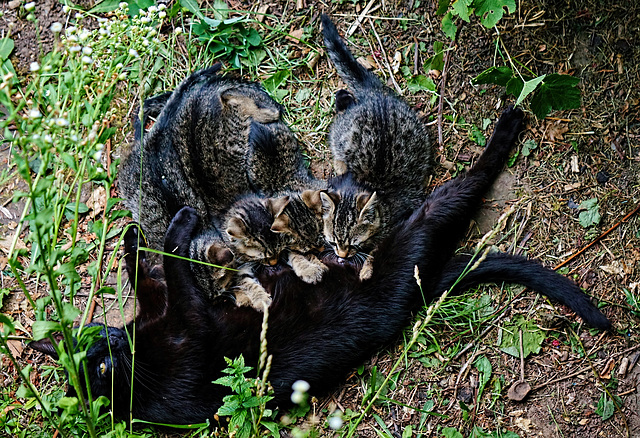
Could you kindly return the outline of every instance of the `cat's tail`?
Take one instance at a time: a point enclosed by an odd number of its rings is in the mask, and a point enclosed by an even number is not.
[[[346,46],[328,15],[322,14],[321,18],[323,26],[323,32],[324,42],[329,58],[337,70],[339,75],[356,94],[360,91],[371,89],[384,89],[385,87],[379,79],[375,75],[360,64]]]
[[[453,293],[459,292],[482,283],[494,283],[503,282],[520,284],[559,302],[569,307],[575,312],[589,325],[596,328],[606,330],[611,328],[611,323],[595,306],[575,282],[542,265],[536,261],[517,256],[500,253],[491,253],[473,270],[461,277],[462,273],[466,270],[471,260],[471,256],[457,256],[450,260],[445,267],[441,278],[434,291],[440,293],[451,288]]]

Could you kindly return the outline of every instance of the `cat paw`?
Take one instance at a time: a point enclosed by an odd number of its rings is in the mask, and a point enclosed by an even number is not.
[[[373,273],[373,269],[371,265],[364,265],[361,270],[359,274],[359,277],[360,281],[364,281],[369,279],[371,278]]]
[[[300,272],[293,270],[299,278],[306,283],[311,284],[316,284],[320,282],[325,272],[327,272],[329,268],[326,265],[323,264],[319,265],[310,265]]]
[[[198,216],[193,208],[185,206],[173,218],[166,232],[164,246],[164,251],[186,257],[188,254],[193,232],[198,222]]]
[[[496,125],[495,130],[501,132],[508,133],[515,138],[517,137],[524,128],[525,113],[520,108],[512,105],[509,105],[502,113]]]
[[[135,256],[138,251],[139,245],[141,243],[145,245],[144,237],[140,235],[139,225],[135,222],[131,222],[125,234],[123,239],[125,255],[125,259],[127,262],[132,261],[135,265]],[[138,258],[141,261],[144,257],[144,252],[140,251]],[[133,259],[130,258],[133,256]]]
[[[238,307],[252,307],[257,310],[263,312],[265,307],[267,308],[272,304],[272,300],[266,293],[258,296],[248,294],[244,291],[240,290],[235,292],[235,302]]]

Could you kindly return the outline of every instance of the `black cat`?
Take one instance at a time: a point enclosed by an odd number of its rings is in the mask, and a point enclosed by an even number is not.
[[[268,351],[273,357],[270,378],[275,394],[273,404],[284,408],[290,403],[291,384],[298,379],[309,381],[313,395],[325,393],[340,382],[348,372],[382,347],[394,341],[420,305],[433,299],[452,286],[469,261],[467,256],[453,257],[454,252],[484,194],[501,170],[522,128],[523,113],[518,109],[509,108],[504,112],[486,149],[468,173],[450,181],[434,191],[408,219],[398,225],[381,244],[375,261],[371,281],[361,282],[351,266],[333,258],[325,260],[329,270],[318,284],[305,284],[287,267],[261,270],[256,275],[272,298],[267,335]],[[255,367],[258,362],[262,314],[253,308],[238,306],[221,296],[213,305],[199,288],[186,260],[167,256],[164,260],[165,283],[156,275],[150,275],[143,253],[136,264],[136,231],[130,231],[126,237],[126,264],[130,278],[136,278],[140,309],[135,326],[131,323],[123,328],[105,327],[103,338],[89,348],[85,369],[94,396],[109,396],[114,415],[128,419],[131,393],[132,418],[168,424],[198,423],[213,418],[228,391],[226,387],[212,383],[226,366],[223,358],[243,355],[248,365]],[[502,254],[490,254],[477,268],[469,273],[456,288],[468,287],[484,281],[517,281],[569,306],[591,326],[603,329],[611,327],[609,321],[571,281],[535,262]],[[165,237],[165,251],[186,257],[198,219],[193,209],[185,207],[173,219]],[[135,367],[131,383],[132,354],[125,333],[136,330]],[[51,344],[45,340],[30,343],[31,348],[51,353]],[[422,296],[414,278],[415,265],[422,274]]]

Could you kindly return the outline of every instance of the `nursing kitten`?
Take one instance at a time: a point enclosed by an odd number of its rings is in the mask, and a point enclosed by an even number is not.
[[[234,204],[226,215],[225,226],[227,245],[234,255],[237,269],[231,288],[235,293],[236,303],[240,306],[251,306],[258,310],[262,310],[264,306],[268,307],[272,303],[268,292],[261,286],[255,275],[259,270],[274,268],[278,263],[280,256],[286,248],[287,241],[286,236],[270,231],[274,216],[281,207],[273,200],[253,195],[242,198]]]
[[[320,211],[311,209],[309,197],[315,191],[325,187],[326,183],[313,178],[308,171],[296,140],[291,131],[278,124],[263,124],[255,122],[251,125],[249,140],[250,145],[248,174],[254,188],[267,195],[274,196],[268,201],[273,207],[273,223],[269,231],[280,234],[287,240],[287,263],[303,281],[314,284],[320,281],[327,268],[315,255],[324,248]]]
[[[371,281],[360,282],[347,265],[329,261],[329,269],[322,282],[315,285],[305,284],[287,269],[258,273],[259,280],[273,297],[267,333],[268,351],[272,358],[269,380],[274,392],[268,406],[291,407],[291,387],[296,380],[309,382],[311,395],[322,395],[338,385],[350,371],[360,365],[374,353],[394,342],[409,323],[414,312],[453,286],[471,287],[485,281],[516,281],[565,304],[575,311],[592,327],[609,330],[611,324],[574,282],[533,261],[504,254],[488,254],[484,261],[458,281],[469,262],[469,256],[455,256],[455,250],[482,201],[482,197],[500,172],[522,128],[523,112],[510,108],[504,112],[486,149],[468,173],[453,179],[436,189],[408,219],[399,223],[379,246]],[[217,421],[217,411],[230,391],[228,387],[213,383],[228,366],[224,359],[243,356],[247,366],[256,367],[260,356],[260,335],[263,315],[249,307],[238,307],[231,301],[223,298],[212,304],[200,289],[187,261],[173,257],[164,257],[165,283],[146,277],[149,271],[143,255],[137,258],[133,247],[125,258],[129,278],[139,278],[140,314],[124,328],[105,327],[99,340],[88,349],[80,381],[88,380],[94,399],[103,395],[110,399],[109,408],[116,418],[133,418],[160,424],[190,424]],[[164,249],[181,257],[189,254],[189,243],[197,229],[197,214],[186,206],[174,218],[167,232]],[[49,338],[29,343],[31,348],[56,356]],[[136,346],[129,346],[126,332],[135,333]],[[422,286],[418,288],[414,276],[416,265],[420,271]],[[134,347],[136,364],[132,367]]]
[[[341,90],[336,93],[336,106],[337,114],[330,128],[329,142],[334,158],[334,167],[340,178],[330,181],[330,192],[322,195],[322,201],[325,236],[338,257],[345,258],[358,254],[364,263],[360,277],[364,280],[371,276],[371,251],[389,233],[391,225],[408,215],[425,197],[425,186],[433,167],[432,151],[425,126],[412,108],[381,83],[377,77],[358,63],[341,39],[334,25],[327,16],[322,15],[324,41],[328,55],[341,77],[352,91]]]

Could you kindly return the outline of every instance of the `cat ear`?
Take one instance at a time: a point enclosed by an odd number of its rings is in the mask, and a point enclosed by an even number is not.
[[[231,250],[219,244],[214,243],[209,246],[206,253],[208,262],[214,264],[221,266],[225,266],[229,265],[234,258],[233,254]]]
[[[282,214],[283,211],[290,201],[290,196],[284,196],[279,198],[269,198],[265,200],[265,206],[274,217],[277,217]]]
[[[58,355],[53,344],[49,338],[45,338],[37,341],[32,341],[27,344],[28,347],[32,349],[43,353],[48,355],[57,360],[58,359]]]
[[[321,194],[322,190],[304,190],[300,195],[301,198],[305,205],[316,214],[321,214],[323,210],[323,203],[321,198]]]
[[[355,99],[353,95],[346,90],[341,89],[336,92],[335,97],[335,102],[336,112],[340,112],[345,110],[355,103]]]
[[[276,233],[284,233],[290,231],[289,222],[290,220],[288,214],[279,214],[275,219],[270,229]]]
[[[378,200],[377,193],[375,192],[369,196],[366,192],[361,194],[356,198],[356,207],[360,212],[358,220],[359,223],[373,223],[378,215],[377,212],[378,204]]]
[[[234,238],[241,239],[245,238],[247,235],[247,224],[242,218],[238,217],[231,217],[227,223],[226,233],[230,236]]]
[[[322,205],[322,209],[323,217],[326,218],[332,215],[335,210],[335,203],[331,196],[325,191],[320,191],[320,196]]]
[[[277,109],[269,108],[260,108],[252,97],[248,96],[249,90],[236,88],[230,88],[221,92],[220,97],[223,108],[228,107],[235,107],[245,115],[260,123],[269,123],[277,121],[280,117],[280,113]]]

